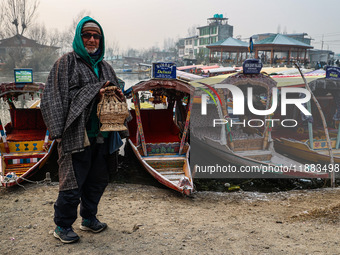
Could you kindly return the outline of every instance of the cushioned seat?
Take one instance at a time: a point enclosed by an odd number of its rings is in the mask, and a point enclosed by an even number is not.
[[[159,143],[180,142],[179,132],[180,134],[179,128],[178,128],[173,121],[173,114],[172,110],[165,109],[157,110],[146,110],[144,109],[140,111],[141,113],[141,117],[143,129],[144,134],[146,143]],[[130,140],[136,145],[136,138],[137,126],[135,112],[134,110],[130,110],[131,114],[133,118],[129,123],[128,121],[128,126],[130,134]]]
[[[17,108],[19,109],[10,109],[11,120],[11,124],[7,124],[5,128],[7,135],[7,141],[24,141],[43,140],[45,136],[46,132],[46,126],[43,120],[40,109],[34,108],[36,109]]]

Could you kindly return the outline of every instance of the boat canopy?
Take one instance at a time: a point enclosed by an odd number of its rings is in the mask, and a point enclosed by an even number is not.
[[[295,74],[297,75],[277,75],[271,76],[277,83],[277,87],[295,86],[304,87],[305,85],[304,81],[301,75],[299,74]],[[317,70],[305,73],[304,72],[304,76],[306,80],[309,84],[313,81],[322,78],[324,78],[326,73],[324,70]]]
[[[13,83],[1,83],[0,86],[0,97],[2,97],[5,95],[16,95],[26,93],[38,92],[42,92],[44,90],[45,84],[43,83],[17,83],[11,82]]]
[[[201,79],[204,77],[194,74],[185,72],[177,70],[176,73],[177,79],[187,81],[187,82]]]
[[[205,73],[215,73],[230,72],[236,72],[236,70],[232,67],[218,67],[220,68],[206,69],[202,71]]]
[[[206,70],[220,68],[220,66],[218,65],[214,65],[210,66],[205,66],[197,68],[199,70]]]
[[[340,80],[334,79],[325,78],[321,78],[314,80],[310,82],[309,83],[309,88],[310,86],[311,90],[322,89],[326,89],[327,91],[332,90],[339,90],[340,92]]]
[[[174,89],[174,90],[183,92],[189,94],[193,95],[194,93],[194,87],[191,86],[187,83],[179,80],[173,79],[152,79],[147,81],[143,81],[133,86],[132,89],[135,92],[152,90],[157,89]]]
[[[331,93],[334,99],[335,104],[336,108],[336,111],[333,117],[333,120],[339,121],[340,119],[340,81],[339,79],[319,78],[309,83],[309,86],[312,91],[320,90],[324,89],[326,91]],[[340,137],[338,133],[339,138],[340,140]]]
[[[207,78],[205,78],[198,80],[194,80],[190,82],[191,85],[195,87],[202,87],[205,86],[201,84],[203,84],[212,85],[217,84],[224,80],[228,77],[232,75],[234,75],[234,73],[228,73],[230,74],[225,74],[211,77]]]
[[[205,66],[203,65],[190,65],[186,66],[183,66],[177,67],[177,70],[182,70],[180,71],[186,70],[195,69]]]
[[[270,77],[262,73],[256,74],[249,74],[237,73],[235,74],[230,76],[219,83],[222,84],[229,84],[234,85],[236,86],[249,84],[261,86],[267,88],[265,89],[270,89],[277,86],[277,82]]]

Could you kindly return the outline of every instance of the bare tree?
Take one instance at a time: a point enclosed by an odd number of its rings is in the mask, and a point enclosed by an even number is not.
[[[70,51],[72,48],[72,43],[75,35],[75,31],[77,26],[79,22],[83,17],[88,16],[90,15],[90,11],[86,10],[83,10],[78,13],[78,14],[73,20],[67,31],[63,32],[61,35],[63,39],[61,42],[61,53],[64,53]]]
[[[34,40],[38,43],[43,45],[47,45],[48,43],[48,38],[47,31],[45,25],[38,25],[38,24],[29,29],[27,33],[29,38]]]
[[[165,51],[169,51],[171,49],[175,47],[175,42],[173,38],[165,38],[163,44],[163,48]]]
[[[277,28],[277,33],[280,34],[281,32],[281,25],[279,24]]]
[[[55,30],[52,30],[48,37],[48,45],[51,46],[58,46],[58,48],[61,43],[62,43],[63,39],[62,40],[62,35],[57,29],[53,29]]]
[[[10,35],[14,35],[18,34],[23,35],[32,23],[35,17],[39,4],[39,0],[4,0],[2,8],[3,13],[4,17],[4,22],[7,34]]]
[[[196,28],[200,26],[196,24],[188,28],[187,32],[187,36],[189,37],[196,36],[198,33],[198,29]]]
[[[42,45],[51,46],[59,46],[62,42],[62,36],[58,30],[56,29],[51,30],[47,30],[44,24],[36,24],[31,26],[27,33],[29,38],[34,40],[38,43]]]
[[[105,49],[107,57],[112,58],[114,56],[118,56],[120,51],[120,49],[119,42],[115,40],[111,41],[106,44],[106,49]]]

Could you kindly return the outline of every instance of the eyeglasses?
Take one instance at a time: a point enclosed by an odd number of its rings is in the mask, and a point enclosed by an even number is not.
[[[84,39],[89,40],[93,37],[95,40],[98,40],[102,38],[102,35],[98,34],[84,33],[85,34],[81,34],[81,35]]]

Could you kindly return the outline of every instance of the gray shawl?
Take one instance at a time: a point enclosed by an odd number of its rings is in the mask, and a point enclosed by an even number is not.
[[[97,94],[106,81],[110,81],[118,87],[118,81],[116,75],[112,67],[106,61],[101,61],[99,65],[99,71],[100,77],[98,78],[91,67],[74,52],[71,52],[61,57],[54,65],[49,75],[41,100],[41,110],[43,117],[52,139],[62,138],[61,142],[58,146],[59,158],[59,169],[60,189],[63,190],[77,188],[77,184],[74,175],[71,153],[82,151],[84,149],[85,131],[86,122],[88,121],[92,108],[95,104]]]

